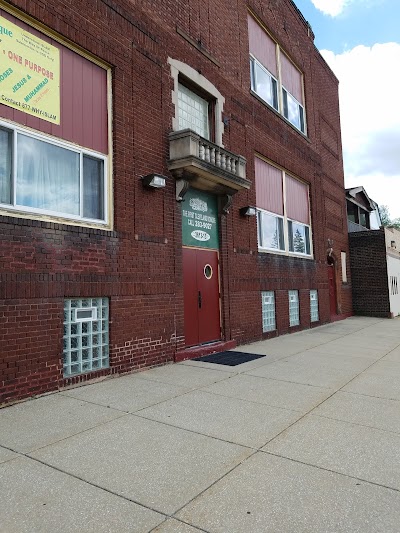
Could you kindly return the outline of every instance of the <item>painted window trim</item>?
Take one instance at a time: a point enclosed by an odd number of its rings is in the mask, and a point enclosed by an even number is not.
[[[275,44],[276,48],[277,71],[278,77],[273,76],[265,66],[250,53],[250,62],[251,92],[255,94],[263,103],[275,111],[298,132],[307,137],[307,125],[305,105],[301,104],[282,84],[281,71],[281,62],[280,57],[283,53],[287,58],[299,72],[301,76],[301,80],[303,100],[305,100],[304,81],[304,75],[303,73],[282,49],[278,43],[272,37],[261,22],[250,11],[249,14],[268,36]],[[267,102],[258,94],[253,86],[253,67],[252,63],[254,59],[271,77],[273,79],[277,81],[278,103],[278,108],[276,108]],[[284,90],[298,103],[302,110],[303,120],[303,129],[298,128],[297,125],[290,121],[284,114],[283,95]]]
[[[278,249],[261,246],[260,239],[259,216],[257,216],[257,237],[258,251],[262,253],[269,253],[302,258],[310,260],[314,259],[311,216],[310,201],[310,185],[302,180],[288,173],[280,167],[265,159],[256,155],[261,160],[276,168],[282,172],[283,198],[283,208],[284,214],[282,215],[257,207],[256,208],[258,212],[264,212],[269,215],[283,219],[283,227],[284,249]],[[299,222],[294,219],[288,217],[286,211],[286,175],[306,185],[308,190],[309,208],[309,217],[310,223],[306,224],[302,222]],[[288,222],[290,221],[309,228],[309,236],[310,254],[305,254],[298,252],[291,252],[289,249],[289,229]]]
[[[104,171],[103,180],[104,202],[104,219],[92,219],[51,210],[11,204],[0,203],[0,215],[13,216],[23,216],[24,218],[46,220],[53,222],[70,224],[73,223],[77,225],[106,229],[110,229],[109,219],[110,217],[110,210],[109,208],[111,200],[110,195],[109,172],[109,157],[99,152],[94,151],[69,142],[8,121],[0,120],[0,127],[5,130],[12,132],[12,169],[11,184],[13,192],[13,202],[15,202],[15,183],[17,163],[16,136],[18,133],[26,136],[70,151],[79,154],[80,160],[80,183],[82,180],[82,163],[84,155],[103,161],[103,167]],[[80,194],[80,203],[83,200]]]
[[[259,61],[250,53],[251,77],[251,90],[257,95],[259,99],[263,102],[269,107],[280,114],[281,113],[280,109],[281,105],[280,106],[279,89],[279,82],[277,78]],[[264,99],[261,95],[257,93],[256,89],[257,79],[256,71],[254,67],[256,63],[276,84],[276,92],[275,96],[277,105],[276,107]]]
[[[168,57],[168,62],[171,67],[171,76],[174,81],[174,88],[172,92],[172,101],[175,111],[172,121],[172,125],[173,131],[179,131],[178,114],[178,91],[179,75],[183,76],[206,93],[215,99],[215,121],[214,125],[215,131],[215,144],[223,148],[222,137],[224,130],[224,124],[222,118],[223,108],[225,103],[225,99],[215,86],[206,78],[190,66],[180,61]]]

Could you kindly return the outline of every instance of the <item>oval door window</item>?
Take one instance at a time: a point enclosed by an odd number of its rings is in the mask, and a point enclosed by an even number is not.
[[[211,279],[213,274],[213,270],[211,266],[212,265],[206,264],[204,267],[204,275],[207,280]]]

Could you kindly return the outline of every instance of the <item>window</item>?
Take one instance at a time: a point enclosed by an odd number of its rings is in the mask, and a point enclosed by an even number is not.
[[[278,111],[278,82],[256,58],[251,57],[251,88],[256,93],[266,102]]]
[[[346,257],[346,252],[341,251],[341,261],[342,277],[342,281],[343,283],[347,283],[347,276]]]
[[[305,120],[303,86],[303,77],[301,73],[279,46],[257,22],[252,16],[248,15],[249,46],[250,54],[251,90],[258,95],[261,99],[280,113],[295,127],[305,134]]]
[[[255,159],[256,196],[258,231],[258,239],[259,249],[267,251],[279,251],[288,254],[311,256],[311,234],[309,204],[309,186],[257,157]]]
[[[268,332],[276,330],[275,311],[275,300],[273,291],[264,291],[261,293],[262,297],[262,314],[263,328],[263,332]]]
[[[347,214],[348,220],[352,222],[360,225],[370,230],[370,213],[361,207],[351,201],[347,200]]]
[[[311,322],[315,322],[319,321],[318,302],[318,291],[316,290],[310,290],[310,318]]]
[[[210,140],[209,113],[209,102],[185,86],[180,83],[178,85],[178,115],[179,129],[184,129],[188,128],[194,131],[204,138]]]
[[[288,291],[289,301],[289,323],[290,327],[296,326],[300,324],[299,315],[299,302],[298,291],[296,290],[290,290]]]
[[[64,309],[64,332],[63,341],[64,345],[63,354],[64,377],[70,376],[104,368],[109,367],[109,351],[108,322],[109,304],[107,298],[91,298],[87,299],[81,299],[65,300]]]
[[[0,126],[0,204],[9,209],[33,213],[40,213],[80,220],[85,220],[106,223],[106,157],[100,154],[78,148],[70,144],[31,133],[17,127]]]
[[[225,99],[219,90],[205,77],[196,70],[184,63],[175,59],[169,57],[168,62],[171,68],[171,75],[173,82],[172,100],[175,111],[172,121],[172,127],[174,131],[178,131],[183,128],[184,122],[179,123],[180,116],[179,105],[180,95],[179,97],[180,88],[184,87],[191,93],[185,92],[187,95],[194,94],[194,100],[200,97],[200,101],[196,102],[203,108],[202,114],[203,118],[199,120],[202,125],[202,130],[204,133],[204,119],[207,114],[208,118],[208,135],[207,139],[219,146],[223,147],[222,137],[224,132],[223,111]],[[205,112],[205,103],[208,107],[208,113]],[[199,108],[195,111],[198,119],[198,115]],[[200,131],[199,135],[204,136]],[[193,108],[196,109],[196,104]],[[189,127],[186,124],[185,128]]]

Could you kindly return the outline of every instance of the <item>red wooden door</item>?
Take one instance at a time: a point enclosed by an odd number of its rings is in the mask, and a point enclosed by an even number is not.
[[[184,308],[185,340],[186,346],[192,346],[209,342],[215,341],[220,339],[220,319],[219,296],[218,252],[213,250],[203,250],[191,248],[183,248],[183,269],[184,291]]]
[[[335,274],[335,270],[334,266],[328,266],[329,289],[330,307],[330,312],[331,316],[336,315],[337,313],[337,302],[336,293]]]

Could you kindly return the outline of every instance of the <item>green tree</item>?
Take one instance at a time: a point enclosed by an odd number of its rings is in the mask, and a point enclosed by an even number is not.
[[[400,218],[392,219],[390,217],[388,206],[384,205],[378,207],[378,210],[380,215],[381,221],[383,226],[388,227],[393,227],[397,229],[400,229]]]
[[[305,253],[305,245],[303,237],[298,228],[296,230],[293,241],[294,248],[294,252]]]

